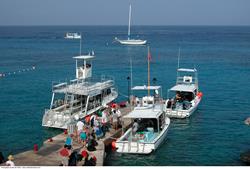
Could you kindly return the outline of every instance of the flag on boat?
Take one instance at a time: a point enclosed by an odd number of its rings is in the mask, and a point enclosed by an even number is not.
[[[148,61],[151,61],[152,59],[150,52],[149,46],[148,48]]]

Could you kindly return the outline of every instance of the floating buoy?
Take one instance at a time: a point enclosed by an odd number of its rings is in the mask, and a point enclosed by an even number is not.
[[[36,153],[38,150],[38,145],[36,144],[34,144],[34,152]]]
[[[31,71],[36,69],[37,68],[33,65],[32,67],[24,69],[17,70],[12,72],[5,72],[7,73],[1,72],[0,75],[0,79],[2,77],[9,76],[21,73]]]

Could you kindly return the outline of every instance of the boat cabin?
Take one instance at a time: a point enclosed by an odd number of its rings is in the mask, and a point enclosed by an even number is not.
[[[193,101],[195,98],[198,92],[198,82],[197,73],[196,69],[189,69],[179,68],[181,69],[177,69],[177,76],[176,85],[172,87],[172,88],[168,90],[168,99],[167,108],[169,108],[181,110],[187,110],[194,104]]]
[[[151,105],[151,106],[155,104],[160,102],[161,98],[162,90],[161,91],[161,86],[149,86],[143,85],[145,86],[136,86],[131,89],[134,92],[132,93],[138,92],[138,95],[131,96],[131,103],[136,106],[141,107],[146,107]],[[141,92],[144,92],[145,94],[145,91],[149,91],[149,94],[151,95],[140,97]]]
[[[76,59],[76,78],[79,79],[85,79],[91,77],[92,77],[92,59],[95,57],[91,55],[80,55],[82,56],[77,56],[72,58]]]

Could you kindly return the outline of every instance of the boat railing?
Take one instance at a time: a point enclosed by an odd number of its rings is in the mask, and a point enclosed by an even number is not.
[[[181,116],[186,114],[187,110],[179,110],[181,109],[177,110],[176,109],[174,110],[171,108],[167,108],[166,111],[166,113],[171,113],[172,115],[176,115]]]
[[[64,88],[67,87],[67,83],[65,82],[62,83],[58,82],[53,82],[52,85],[52,91],[59,90]]]
[[[69,87],[69,85],[71,89],[76,91],[79,90],[83,91],[88,92],[98,89],[102,89],[107,88],[113,86],[114,86],[114,78],[113,78],[109,76],[101,76],[101,78],[91,78],[87,80],[83,79],[75,79],[71,80],[68,82],[53,82],[52,85],[52,91],[54,92],[62,90]]]
[[[64,110],[67,105],[68,104],[64,104],[53,108],[52,110],[54,111],[58,111],[59,112],[63,110]]]

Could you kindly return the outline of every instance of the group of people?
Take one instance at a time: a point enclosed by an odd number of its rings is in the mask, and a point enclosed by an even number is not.
[[[77,166],[79,162],[82,162],[82,165],[85,166],[96,166],[96,162],[97,160],[95,156],[85,149],[84,148],[79,152],[75,150],[73,150],[72,146],[71,148],[67,145],[65,144],[63,148],[59,151],[59,153],[61,157],[61,162],[60,166]],[[67,140],[66,141],[67,143]]]
[[[82,144],[82,148],[81,153],[77,153],[76,151],[73,151],[72,142],[73,144],[73,139],[74,135],[67,136],[64,147],[60,150],[60,155],[62,158],[62,165],[66,166],[71,165],[75,165],[78,161],[83,159],[84,161],[84,165],[94,165],[96,161],[96,157],[92,156],[91,152],[95,151],[98,144],[97,140],[98,140],[105,136],[106,132],[108,132],[112,126],[116,131],[121,125],[121,116],[122,116],[121,112],[117,107],[113,106],[103,111],[98,113],[94,113],[90,116],[88,116],[83,120],[79,120],[76,124],[76,131],[75,135],[77,138],[77,143]],[[76,160],[71,160],[74,159]]]
[[[167,103],[167,108],[178,109],[186,110],[190,108],[191,107],[191,103],[190,102],[192,99],[192,97],[190,93],[182,93],[178,91],[177,90],[175,98],[171,100],[170,99]]]

